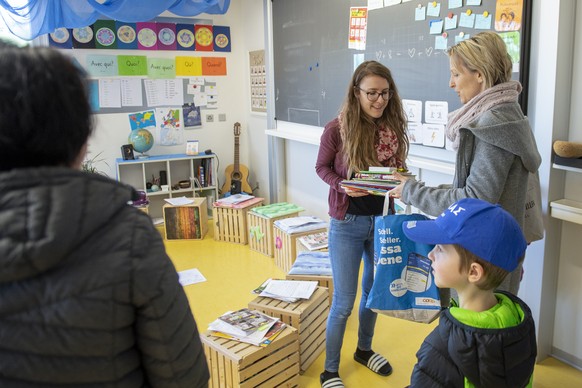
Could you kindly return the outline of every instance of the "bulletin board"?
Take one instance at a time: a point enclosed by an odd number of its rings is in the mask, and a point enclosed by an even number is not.
[[[345,96],[349,81],[355,68],[364,60],[378,60],[391,70],[402,98],[422,102],[423,106],[428,101],[445,101],[450,112],[461,106],[458,96],[449,86],[450,72],[446,47],[454,46],[457,36],[472,36],[486,29],[463,27],[459,25],[461,14],[472,14],[482,22],[486,13],[490,18],[487,30],[515,29],[511,31],[497,31],[507,43],[514,62],[513,78],[520,81],[524,88],[520,98],[520,103],[525,114],[527,105],[531,0],[442,0],[438,2],[386,0],[373,1],[359,0],[273,0],[273,38],[275,105],[275,119],[279,120],[322,127],[336,116]],[[365,39],[358,42],[350,41],[350,7],[363,7],[377,5],[378,9],[367,9],[366,32]],[[445,30],[444,26],[439,34],[431,33],[433,22],[457,15],[456,28]],[[501,24],[501,14],[511,12],[515,15],[514,25],[510,28]],[[439,10],[438,16],[429,16],[426,10],[434,4],[438,4]],[[425,20],[416,20],[418,6],[425,7]],[[439,48],[445,38],[445,49]]]

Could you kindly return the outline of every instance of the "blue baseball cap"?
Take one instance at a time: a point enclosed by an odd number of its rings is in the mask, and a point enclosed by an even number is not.
[[[460,200],[452,205],[434,220],[410,221],[403,225],[403,231],[408,238],[417,242],[431,244],[456,244],[461,246],[482,259],[509,272],[513,271],[524,254],[527,246],[526,241],[519,225],[510,214],[499,206],[482,200],[471,198],[466,198]]]

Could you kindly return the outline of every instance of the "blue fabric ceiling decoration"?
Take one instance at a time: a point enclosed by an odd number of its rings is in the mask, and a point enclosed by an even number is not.
[[[202,13],[213,14],[225,14],[229,8],[230,0],[49,0],[0,0],[0,15],[11,32],[22,39],[31,40],[41,35],[53,32],[57,28],[64,27],[69,28],[84,27],[92,24],[98,19],[107,18],[124,22],[134,22],[149,21],[166,11],[181,17],[192,17]]]

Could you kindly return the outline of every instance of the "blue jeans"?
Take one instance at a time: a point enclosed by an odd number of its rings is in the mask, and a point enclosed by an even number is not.
[[[332,304],[327,322],[326,337],[326,353],[325,370],[336,373],[339,369],[340,354],[347,322],[353,308],[357,292],[360,263],[363,258],[364,264],[362,282],[362,297],[360,301],[359,312],[358,349],[371,350],[372,341],[377,314],[366,308],[367,298],[372,286],[374,274],[374,216],[358,216],[347,213],[344,220],[331,219],[329,233],[329,248],[334,288]]]

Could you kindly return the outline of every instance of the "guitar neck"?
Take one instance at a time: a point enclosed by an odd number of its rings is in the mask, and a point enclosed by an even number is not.
[[[235,135],[234,146],[234,172],[240,172],[239,161],[239,136],[237,135]]]

